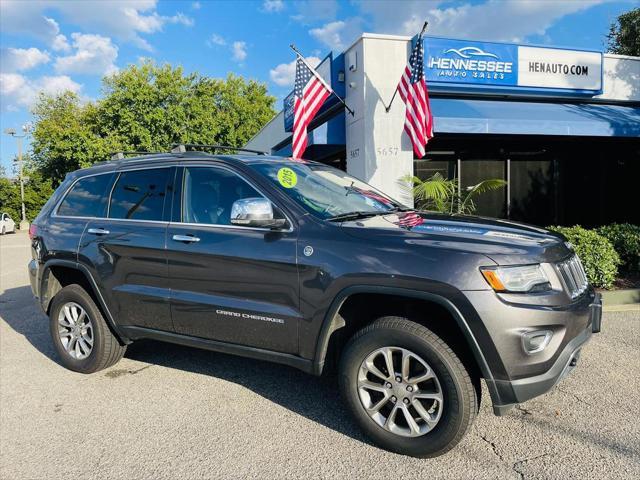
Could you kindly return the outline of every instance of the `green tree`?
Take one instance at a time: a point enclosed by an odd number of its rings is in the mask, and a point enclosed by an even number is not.
[[[32,145],[35,165],[46,176],[58,184],[67,172],[107,159],[110,152],[126,150],[166,151],[172,143],[213,143],[242,146],[274,115],[274,97],[268,95],[265,84],[231,75],[224,79],[216,79],[203,76],[197,73],[185,74],[182,68],[146,62],[140,65],[133,65],[103,80],[103,97],[95,102],[83,103],[75,94],[67,93],[54,97],[41,97],[34,110],[35,122]]]
[[[34,169],[28,168],[24,170],[25,180],[25,208],[28,221],[32,221],[37,215],[44,204],[50,197],[53,193],[51,180],[45,179],[41,173]],[[0,212],[7,212],[18,223],[21,218],[21,203],[20,184],[18,178],[12,179],[5,177],[0,177]]]
[[[54,97],[41,95],[33,111],[35,122],[31,147],[33,164],[45,177],[50,178],[57,184],[62,180],[67,172],[88,166],[99,159],[105,159],[104,154],[106,148],[105,139],[95,134],[88,120],[89,114],[94,108],[91,104],[83,105],[80,99],[75,93],[66,92]]]
[[[634,56],[640,56],[640,8],[636,8],[619,16],[616,22],[611,25],[609,33],[607,35],[607,48],[609,53]]]
[[[13,219],[18,220],[20,217],[20,197],[19,186],[16,187],[15,182],[6,177],[0,177],[0,213],[7,212]]]

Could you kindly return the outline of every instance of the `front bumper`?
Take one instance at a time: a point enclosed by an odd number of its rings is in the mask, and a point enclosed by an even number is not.
[[[602,308],[601,296],[590,289],[578,302],[564,308],[525,308],[498,302],[488,301],[486,297],[474,294],[476,307],[481,298],[479,313],[502,362],[501,366],[505,374],[500,378],[487,379],[492,396],[495,415],[502,415],[516,404],[524,402],[547,392],[574,369],[577,364],[582,348],[590,339],[593,333],[599,332],[601,328]],[[523,350],[519,340],[523,332],[537,329],[547,329],[554,332],[553,338],[546,349],[540,353],[528,354]]]

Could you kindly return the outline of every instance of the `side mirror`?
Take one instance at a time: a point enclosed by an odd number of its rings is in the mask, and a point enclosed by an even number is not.
[[[252,197],[238,200],[234,202],[231,209],[230,220],[233,225],[238,225],[252,227],[278,229],[284,228],[287,222],[284,218],[278,219],[274,218],[274,208],[272,203],[267,199],[260,197]]]

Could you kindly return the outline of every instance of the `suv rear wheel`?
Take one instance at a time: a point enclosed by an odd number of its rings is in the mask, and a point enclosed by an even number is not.
[[[381,447],[402,454],[418,457],[434,457],[445,453],[457,445],[470,427],[477,414],[479,400],[471,378],[460,360],[445,342],[427,328],[401,317],[382,317],[355,334],[345,347],[340,364],[340,382],[341,392],[361,428]]]
[[[81,286],[73,284],[65,287],[54,297],[50,313],[50,330],[54,346],[63,365],[71,370],[83,373],[93,373],[111,366],[118,362],[123,356],[126,350],[126,346],[122,346],[110,331],[98,307],[88,293]]]

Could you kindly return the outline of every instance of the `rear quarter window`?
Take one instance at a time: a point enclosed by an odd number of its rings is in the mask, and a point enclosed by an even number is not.
[[[106,209],[109,192],[112,183],[113,173],[108,173],[83,178],[77,181],[61,202],[56,213],[61,216],[82,217],[104,217],[106,213]]]

